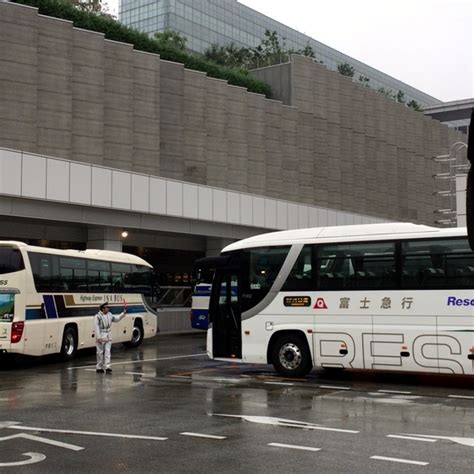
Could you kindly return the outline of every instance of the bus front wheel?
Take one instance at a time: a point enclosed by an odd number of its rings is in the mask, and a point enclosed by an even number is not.
[[[73,327],[66,327],[64,331],[61,348],[60,355],[62,360],[67,361],[73,359],[77,351],[78,342],[77,337],[77,333]]]
[[[309,373],[312,368],[312,364],[311,357],[307,342],[301,336],[294,334],[287,334],[278,338],[273,347],[272,354],[272,362],[277,372],[281,375],[287,377],[302,377]]]

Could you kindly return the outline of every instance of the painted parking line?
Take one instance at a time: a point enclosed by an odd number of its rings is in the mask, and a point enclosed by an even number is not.
[[[136,375],[141,376],[147,378],[154,378],[157,376],[154,374],[149,374],[138,372],[125,372],[126,375]]]
[[[413,392],[408,391],[404,391],[390,390],[378,390],[379,393],[394,394],[408,395],[412,393]]]
[[[351,390],[351,387],[340,386],[324,385],[320,385],[319,388],[323,389],[340,390]]]
[[[423,438],[410,436],[396,435],[390,435],[392,434],[386,436],[389,438],[393,438],[409,440],[427,442],[436,442],[437,440],[438,439]]]
[[[74,434],[81,435],[108,437],[130,439],[140,439],[147,440],[164,441],[168,439],[167,437],[162,437],[139,435],[119,434],[98,432],[82,431],[70,430],[54,429],[34,427],[29,427],[20,424],[8,426],[9,429],[14,429],[24,431],[46,432],[53,433]]]
[[[187,436],[203,438],[220,440],[227,439],[227,437],[223,436],[212,435],[199,433],[189,432],[183,432],[179,435]]]
[[[474,396],[458,395],[454,395],[454,394],[452,395],[448,395],[448,398],[463,399],[467,399],[474,400]]]
[[[0,441],[2,441],[20,438],[27,439],[33,441],[39,442],[50,445],[67,449],[74,451],[79,451],[85,448],[67,443],[62,442],[32,435],[25,433],[20,433],[18,434],[12,435],[0,438]],[[14,425],[8,427],[10,428],[14,428]]]
[[[408,464],[424,466],[428,465],[430,463],[426,462],[418,461],[399,458],[395,458],[382,456],[371,456],[370,459],[386,461],[393,462]]]
[[[294,386],[294,383],[284,382],[271,382],[267,381],[263,383],[266,384],[274,385],[287,386]]]
[[[178,356],[174,356],[158,358],[138,360],[134,361],[130,361],[114,362],[109,365],[121,365],[138,364],[148,362],[170,360],[199,357],[207,356],[207,353],[199,353],[197,354],[193,354]],[[96,364],[91,365],[83,366],[68,367],[68,370],[86,369],[95,368]]]
[[[307,446],[293,445],[277,443],[269,443],[266,445],[273,447],[287,448],[292,449],[309,451],[313,451],[313,452],[322,450],[319,448],[309,447]]]

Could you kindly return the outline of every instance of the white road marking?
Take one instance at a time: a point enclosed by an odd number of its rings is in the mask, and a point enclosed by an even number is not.
[[[354,434],[358,434],[359,431],[350,430],[328,427],[310,423],[278,418],[274,417],[258,416],[241,415],[219,414],[214,414],[210,413],[209,416],[218,416],[223,417],[238,418],[250,422],[264,424],[268,424],[283,427],[288,427],[306,429],[338,432]]]
[[[32,464],[39,462],[40,462],[46,459],[46,457],[44,454],[31,452],[26,452],[28,453],[23,453],[22,455],[31,458],[26,460],[14,462],[0,463],[0,467],[18,466]]]
[[[410,436],[397,435],[393,435],[389,434],[391,435],[387,435],[387,437],[392,438],[402,439],[418,441],[431,442],[436,442],[437,440],[438,439],[433,439],[416,437]]]
[[[98,436],[109,437],[132,439],[139,439],[152,440],[163,441],[169,439],[165,437],[160,437],[137,435],[118,434],[110,433],[95,432],[85,431],[65,430],[57,429],[53,429],[33,427],[28,427],[20,425],[8,426],[8,428],[13,429],[29,431],[47,432],[56,433],[72,434]]]
[[[457,395],[448,395],[448,398],[465,399],[469,399],[474,400],[474,396]]]
[[[351,387],[339,386],[324,385],[320,385],[319,388],[325,389],[329,389],[346,390],[351,390]]]
[[[10,421],[2,421],[4,422],[0,422],[0,429],[5,428],[7,428],[13,425],[17,425],[21,423],[20,422]]]
[[[59,447],[75,451],[79,451],[84,449],[83,447],[48,439],[24,433],[20,433],[18,434],[12,435],[0,438],[0,441],[2,441],[19,438],[23,438]],[[13,429],[17,429],[19,428],[15,425],[7,427]]]
[[[416,434],[405,434],[408,436],[424,437],[428,438],[439,439],[448,440],[453,442],[459,444],[470,447],[474,447],[474,438],[461,437],[439,436],[430,435]]]
[[[157,376],[153,374],[149,374],[137,372],[125,372],[125,374],[130,375],[138,375],[144,377],[150,378],[151,377],[155,377]]]
[[[268,443],[268,446],[274,447],[278,447],[294,449],[300,450],[313,451],[320,451],[321,449],[322,448],[318,448],[303,446],[293,445],[277,443]]]
[[[295,384],[293,383],[287,382],[289,383],[283,382],[267,382],[269,381],[263,383],[267,384],[276,385],[288,386],[292,386]]]
[[[429,464],[428,462],[417,461],[398,458],[387,457],[381,456],[371,456],[370,460],[371,459],[380,460],[395,462],[401,463],[418,465],[425,466]]]
[[[212,439],[221,440],[226,439],[226,437],[224,436],[211,435],[198,433],[188,432],[181,432],[180,435],[196,437]]]
[[[148,359],[132,361],[125,361],[112,363],[111,365],[120,365],[137,364],[147,362],[169,360],[188,358],[201,357],[207,355],[207,353],[197,353],[199,354],[194,354],[179,356],[174,356],[159,358]],[[68,370],[84,369],[95,368],[95,364],[85,366],[69,367]]]
[[[210,379],[216,382],[231,383],[240,383],[244,380],[236,378],[235,378],[216,377]]]
[[[401,394],[408,395],[412,393],[413,392],[408,391],[404,391],[388,390],[379,390],[377,391],[381,393],[392,394]]]

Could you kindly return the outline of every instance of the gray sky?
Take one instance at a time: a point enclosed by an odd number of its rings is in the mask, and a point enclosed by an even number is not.
[[[456,100],[474,97],[474,0],[283,0],[240,0],[240,2],[332,47],[444,101]],[[112,10],[117,10],[118,0],[106,0]]]

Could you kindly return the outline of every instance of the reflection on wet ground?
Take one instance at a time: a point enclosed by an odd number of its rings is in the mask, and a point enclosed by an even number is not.
[[[80,446],[82,450],[73,453],[55,446],[38,445],[36,452],[27,439],[8,441],[8,454],[0,449],[0,471],[2,462],[18,460],[27,452],[44,453],[46,459],[21,468],[25,472],[50,472],[53,465],[58,470],[95,472],[101,469],[129,470],[136,472],[206,472],[216,469],[220,472],[269,471],[314,472],[315,458],[287,446],[312,447],[311,456],[317,456],[317,466],[324,472],[381,472],[399,472],[399,464],[381,465],[377,456],[406,459],[429,463],[432,472],[459,472],[468,468],[474,452],[468,443],[474,442],[474,379],[448,376],[354,371],[330,372],[315,370],[305,379],[286,379],[278,376],[271,366],[238,364],[209,360],[205,354],[205,334],[188,334],[176,336],[159,336],[132,350],[114,346],[112,353],[113,375],[95,374],[95,351],[82,351],[73,362],[65,364],[52,359],[21,359],[15,366],[2,363],[0,371],[0,439],[21,431]],[[1,425],[7,421],[15,421],[17,425]]]

